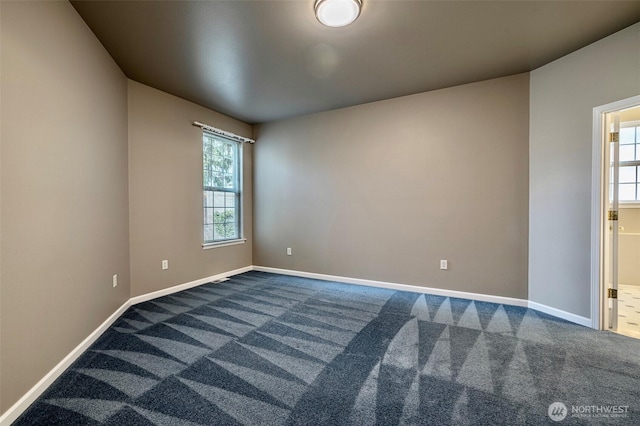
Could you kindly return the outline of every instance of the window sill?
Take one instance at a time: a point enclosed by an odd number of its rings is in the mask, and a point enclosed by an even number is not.
[[[246,242],[246,237],[241,239],[229,240],[211,243],[203,244],[202,247],[204,249],[210,249],[228,246],[234,245],[243,244]]]

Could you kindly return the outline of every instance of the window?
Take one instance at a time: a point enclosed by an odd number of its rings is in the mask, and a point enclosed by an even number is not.
[[[204,222],[204,245],[242,239],[241,218],[241,150],[240,143],[216,134],[205,132],[203,134],[203,200]]]
[[[628,123],[621,123],[619,138],[619,198],[620,202],[640,202],[640,123],[636,122],[630,122]]]

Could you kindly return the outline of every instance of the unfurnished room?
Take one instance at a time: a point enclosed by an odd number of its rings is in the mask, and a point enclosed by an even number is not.
[[[18,1],[0,0],[0,426],[99,425],[445,425],[640,424],[640,1],[227,0],[141,1],[84,0]]]

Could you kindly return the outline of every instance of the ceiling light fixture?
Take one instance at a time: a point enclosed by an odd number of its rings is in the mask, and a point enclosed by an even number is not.
[[[348,25],[355,21],[358,17],[360,13],[362,5],[362,0],[316,0],[314,7],[317,20],[328,27],[340,27]]]

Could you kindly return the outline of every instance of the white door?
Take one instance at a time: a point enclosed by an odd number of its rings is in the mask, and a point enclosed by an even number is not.
[[[621,279],[629,281],[622,284],[631,284],[640,280],[635,278],[636,272],[633,268],[633,259],[623,259],[624,270],[619,268],[619,232],[623,233],[622,238],[636,237],[640,240],[640,230],[636,229],[635,218],[630,223],[632,229],[621,232],[619,224],[619,206],[621,202],[627,209],[623,213],[630,217],[627,213],[629,207],[640,207],[640,95],[638,95],[594,108],[593,113],[592,213],[591,266],[591,300],[592,326],[597,329],[606,329],[626,334],[623,329],[625,325],[624,318],[619,320],[620,313],[618,309],[618,289]],[[628,306],[625,302],[621,310],[624,315]],[[630,137],[631,131],[628,127],[633,127],[635,138]]]

